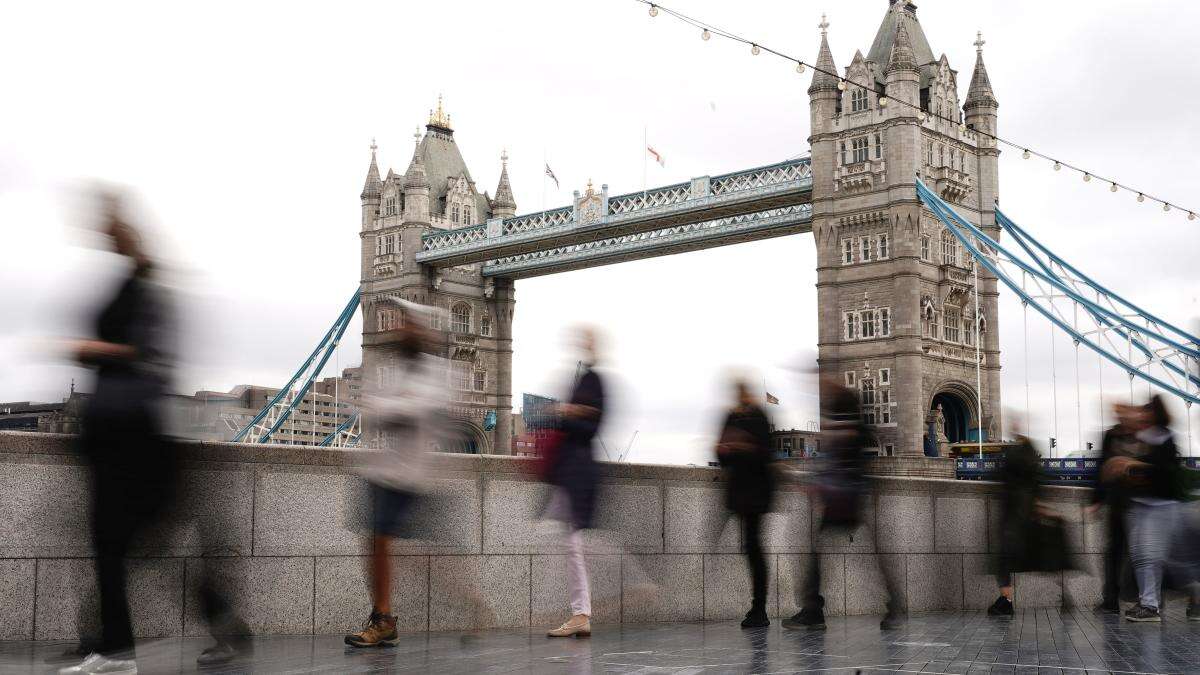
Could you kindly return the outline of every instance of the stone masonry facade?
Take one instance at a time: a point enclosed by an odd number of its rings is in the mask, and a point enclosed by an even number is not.
[[[966,100],[960,107],[956,75],[945,55],[935,59],[911,1],[893,1],[866,56],[859,50],[839,77],[828,42],[828,23],[823,20],[820,50],[810,90],[813,182],[813,231],[818,254],[819,368],[859,391],[867,421],[873,424],[880,454],[920,455],[931,426],[939,402],[964,422],[952,435],[980,427],[988,438],[998,438],[1001,431],[996,279],[980,266],[977,315],[973,264],[968,254],[917,198],[914,180],[918,177],[964,216],[998,239],[995,217],[998,151],[995,141],[998,105],[983,63],[982,39],[976,39],[977,58]],[[983,396],[980,403],[976,366],[977,340]]]
[[[516,208],[503,155],[501,176],[494,197],[476,188],[455,141],[452,123],[439,98],[438,108],[431,113],[423,135],[418,131],[412,158],[404,175],[390,171],[381,179],[374,148],[361,198],[361,306],[363,314],[363,386],[376,386],[389,376],[389,355],[379,346],[382,332],[394,327],[400,318],[388,298],[397,298],[436,308],[436,326],[448,334],[445,357],[450,361],[452,400],[450,413],[455,432],[446,450],[496,454],[510,454],[512,324],[514,293],[511,279],[483,279],[479,263],[439,270],[417,264],[414,257],[422,248],[422,235],[437,229],[455,229],[485,222],[490,218],[514,216]],[[369,420],[364,420],[364,438],[369,446],[372,431]]]

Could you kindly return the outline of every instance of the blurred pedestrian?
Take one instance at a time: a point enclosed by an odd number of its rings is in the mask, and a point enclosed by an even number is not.
[[[601,377],[595,369],[598,358],[598,337],[594,329],[585,327],[578,330],[578,339],[582,357],[575,382],[568,402],[559,404],[557,410],[562,437],[546,469],[547,481],[554,490],[548,511],[551,517],[567,524],[568,576],[572,616],[559,627],[548,631],[548,637],[590,637],[591,596],[581,534],[581,530],[591,526],[595,509],[598,479],[598,467],[593,455],[593,443],[604,417],[605,407],[605,388]]]
[[[1103,506],[1106,510],[1106,520],[1108,536],[1104,558],[1102,603],[1098,609],[1111,612],[1120,612],[1120,591],[1128,560],[1128,552],[1125,522],[1129,500],[1122,485],[1097,481],[1091,503],[1087,508],[1088,514],[1094,514]],[[1101,466],[1114,457],[1136,457],[1141,443],[1135,437],[1136,430],[1133,420],[1138,408],[1125,404],[1115,404],[1114,409],[1116,423],[1104,433],[1101,445]]]
[[[740,625],[744,628],[765,627],[771,625],[766,612],[767,584],[767,567],[761,540],[761,524],[763,515],[770,511],[775,487],[775,478],[771,464],[774,458],[770,448],[770,424],[767,416],[745,381],[738,379],[733,382],[734,404],[726,415],[716,452],[719,464],[724,468],[726,480],[726,507],[740,518],[743,528],[743,539],[752,582],[751,606]]]
[[[819,529],[822,533],[852,535],[861,522],[861,513],[869,486],[865,473],[867,460],[864,451],[870,437],[863,421],[858,396],[835,377],[827,374],[820,377],[821,433],[822,462],[813,474],[810,492],[813,500],[821,504],[822,517]],[[820,594],[820,555],[811,555],[807,577],[803,582],[802,611],[783,621],[784,628],[818,630],[825,628],[824,599]],[[876,560],[887,591],[886,614],[879,624],[882,630],[892,630],[902,625],[904,617],[897,582],[882,564],[878,556],[873,556]]]
[[[1126,517],[1130,558],[1138,590],[1138,603],[1123,614],[1127,620],[1137,622],[1161,622],[1161,590],[1166,562],[1171,549],[1173,537],[1180,531],[1180,502],[1185,497],[1183,471],[1172,435],[1168,428],[1169,417],[1161,398],[1155,394],[1137,414],[1135,439],[1142,445],[1136,458],[1120,457],[1109,460],[1102,469],[1102,477],[1121,486],[1129,496],[1129,507]]]
[[[155,280],[155,266],[136,228],[126,219],[121,198],[111,193],[102,196],[102,229],[113,252],[124,259],[127,269],[115,294],[104,306],[95,320],[95,338],[71,342],[71,350],[78,362],[96,369],[95,391],[83,413],[80,446],[92,467],[92,521],[101,621],[100,647],[76,666],[61,669],[59,673],[137,673],[126,585],[125,557],[135,537],[163,512],[173,491],[177,467],[175,454],[164,439],[163,400],[170,387],[173,313],[166,289]]]
[[[372,546],[369,571],[372,609],[361,631],[344,637],[345,644],[355,647],[393,646],[397,639],[397,619],[391,608],[391,565],[389,550],[392,539],[407,536],[415,499],[427,488],[429,479],[429,454],[439,435],[439,424],[447,402],[446,364],[440,356],[440,337],[431,327],[430,315],[437,310],[405,301],[395,301],[398,305],[399,328],[382,335],[380,344],[388,350],[369,390],[363,396],[364,417],[376,429],[371,450],[366,452],[363,473],[370,489]]]

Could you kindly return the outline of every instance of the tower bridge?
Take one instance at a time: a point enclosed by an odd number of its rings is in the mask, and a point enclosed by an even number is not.
[[[935,57],[911,2],[890,3],[866,56],[858,50],[839,79],[825,21],[821,24],[820,47],[810,93],[811,156],[614,196],[605,185],[575,193],[571,205],[518,216],[505,161],[494,196],[478,190],[456,145],[452,124],[439,99],[404,173],[381,175],[373,152],[361,198],[364,378],[383,377],[390,365],[377,340],[395,319],[383,299],[396,297],[440,307],[450,316],[456,347],[449,356],[460,373],[455,411],[474,447],[482,451],[508,452],[514,282],[523,278],[811,231],[817,251],[818,347],[820,370],[859,390],[882,454],[918,455],[930,434],[958,442],[973,434],[994,435],[999,431],[1000,385],[996,278],[985,269],[978,272],[978,294],[970,256],[916,195],[918,176],[963,216],[992,236],[998,236],[994,210],[998,184],[996,132],[998,104],[979,49],[965,100],[960,103],[957,76],[945,56]]]

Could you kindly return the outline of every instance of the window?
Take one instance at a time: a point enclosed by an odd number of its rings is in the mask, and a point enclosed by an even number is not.
[[[467,361],[458,360],[451,362],[452,384],[455,389],[461,391],[470,391],[473,384],[472,363]]]
[[[385,199],[385,215],[395,215],[397,212],[397,200],[395,196],[390,196]]]
[[[943,339],[950,342],[958,342],[960,337],[960,324],[961,320],[960,313],[957,309],[946,308],[944,311],[943,332]]]
[[[931,141],[927,143],[927,164],[931,166],[933,165],[933,156],[934,158],[933,149],[933,142]]]
[[[879,259],[885,259],[889,257],[889,239],[888,234],[882,233],[877,236],[877,251]]]
[[[884,452],[885,456],[894,456],[895,452],[895,448],[894,444],[884,444]]]
[[[970,346],[974,345],[974,332],[971,320],[966,317],[964,317],[962,321],[963,337],[963,344]]]
[[[463,206],[463,218],[462,220],[463,224],[472,224],[472,210],[470,206]]]
[[[441,330],[441,311],[435,307],[433,312],[431,312],[429,323],[430,328],[434,330]]]
[[[487,337],[491,336],[491,322],[489,314],[483,314],[480,318],[480,335]]]
[[[856,382],[856,375],[855,371],[845,371],[844,374],[845,379],[845,383],[847,387],[854,387]]]
[[[377,328],[381,331],[397,330],[400,326],[399,315],[394,309],[381,309],[377,311]]]
[[[939,143],[938,150],[938,166],[945,166],[945,146],[940,144]]]
[[[457,333],[469,333],[471,324],[471,311],[470,306],[466,303],[459,303],[452,306],[450,327],[451,331]]]
[[[890,389],[880,389],[879,396],[880,403],[877,418],[879,424],[892,424],[892,414],[891,410],[892,406],[890,393]]]
[[[883,143],[881,134],[876,133],[874,137],[874,155],[875,159],[882,159],[882,151]]]
[[[480,367],[476,367],[473,374],[473,390],[477,392],[483,392],[486,388],[487,375],[486,370]]]
[[[385,241],[389,238],[385,235],[377,235],[376,240],[376,255],[384,255]]]
[[[958,265],[958,247],[957,242],[952,233],[947,230],[943,230],[941,238],[942,254],[942,263],[949,265]]]
[[[857,326],[858,322],[856,312],[847,312],[845,315],[845,338],[849,340],[858,339]]]
[[[860,314],[860,338],[867,339],[876,337],[877,329],[874,310],[863,310]]]
[[[840,148],[841,162],[844,165],[848,164],[847,157],[847,149],[846,144],[843,140],[840,144]]]
[[[868,158],[868,140],[866,136],[852,139],[852,143],[853,163],[858,163],[866,161]]]
[[[861,403],[865,406],[870,405],[874,405],[876,401],[876,394],[874,382],[871,378],[864,378],[860,381]]]
[[[860,237],[860,260],[867,263],[873,259],[873,245],[872,238],[868,236]]]
[[[858,112],[867,110],[869,106],[868,101],[868,96],[866,90],[860,87],[854,87],[851,92],[851,112]]]
[[[930,247],[931,241],[929,235],[921,235],[920,241],[921,249],[920,255],[922,260],[930,261]]]
[[[881,386],[891,385],[890,376],[890,368],[879,369],[879,382]]]
[[[853,241],[850,239],[842,240],[843,253],[842,254],[842,264],[849,264],[853,263]]]
[[[882,337],[886,337],[890,336],[890,308],[881,308],[877,310],[877,315],[879,323],[879,335]]]
[[[456,203],[452,205],[452,214],[451,218],[452,222],[456,223],[460,223],[460,206]]]

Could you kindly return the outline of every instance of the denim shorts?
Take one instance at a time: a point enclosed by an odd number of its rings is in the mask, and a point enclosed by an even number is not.
[[[372,484],[372,495],[373,511],[371,524],[374,533],[395,537],[403,537],[408,536],[408,522],[414,499],[413,493],[383,486]]]

